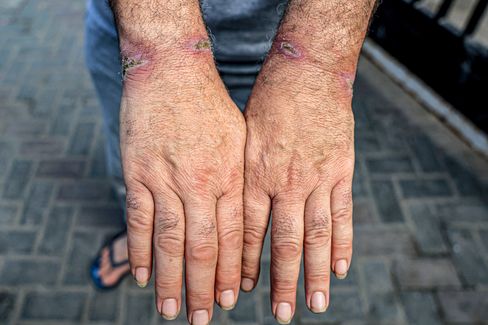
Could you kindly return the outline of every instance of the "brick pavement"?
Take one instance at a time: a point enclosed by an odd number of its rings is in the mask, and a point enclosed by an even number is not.
[[[116,292],[99,293],[90,286],[87,277],[87,264],[104,237],[121,227],[118,209],[106,178],[99,108],[89,79],[84,69],[82,42],[84,4],[82,0],[2,0],[0,6],[0,324],[155,324],[163,322],[154,311],[152,288],[141,290],[128,278]],[[295,324],[397,324],[488,323],[488,211],[487,194],[488,162],[478,156],[364,58],[360,65],[354,104],[356,123],[357,170],[354,184],[355,206],[355,256],[350,276],[344,281],[333,280],[331,305],[326,315],[316,316],[306,310],[301,289]],[[273,324],[269,304],[269,280],[264,275],[255,294],[242,294],[237,308],[231,312],[216,311],[216,324]],[[263,262],[264,273],[269,269],[269,251]]]

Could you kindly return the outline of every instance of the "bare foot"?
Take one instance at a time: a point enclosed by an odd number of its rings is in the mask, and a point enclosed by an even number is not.
[[[108,247],[104,247],[101,254],[101,258],[99,274],[103,285],[108,287],[115,284],[130,271],[130,267],[128,263],[119,266],[113,267],[110,258],[110,253]],[[128,260],[127,240],[127,236],[125,235],[116,239],[113,245],[113,255],[114,261],[112,262],[118,263],[123,262]]]

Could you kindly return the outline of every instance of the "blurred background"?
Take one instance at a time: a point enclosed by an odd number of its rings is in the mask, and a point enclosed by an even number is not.
[[[384,0],[376,15],[360,62],[354,100],[357,160],[354,187],[355,256],[348,278],[343,281],[332,280],[331,304],[326,315],[313,315],[305,308],[303,288],[299,292],[295,324],[488,324],[488,160],[487,130],[488,27],[487,0],[433,1]],[[106,173],[99,104],[84,65],[83,50],[83,32],[84,0],[1,0],[0,5],[0,324],[163,324],[154,307],[153,288],[141,289],[128,277],[116,291],[97,292],[88,279],[88,265],[105,237],[123,226],[118,222],[120,213]],[[265,250],[260,284],[253,294],[242,294],[234,312],[222,312],[216,307],[215,324],[274,324],[269,305],[269,250]],[[185,323],[184,315],[175,322]]]

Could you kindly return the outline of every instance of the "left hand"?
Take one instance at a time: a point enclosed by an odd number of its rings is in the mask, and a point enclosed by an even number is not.
[[[271,208],[273,212],[271,232],[271,260],[272,312],[280,323],[289,323],[295,311],[297,283],[303,246],[304,256],[306,303],[313,312],[324,312],[329,302],[330,269],[340,278],[345,278],[351,262],[353,233],[352,226],[352,184],[354,164],[354,121],[351,106],[352,93],[351,88],[352,81],[337,75],[322,73],[313,68],[303,66],[295,69],[286,64],[277,65],[270,59],[265,65],[249,101],[245,114],[248,128],[245,161],[244,218],[244,241],[241,289],[248,291],[254,287],[259,277],[260,257]]]

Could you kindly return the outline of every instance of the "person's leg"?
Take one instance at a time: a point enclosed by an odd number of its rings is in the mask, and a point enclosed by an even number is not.
[[[119,141],[119,110],[122,88],[121,65],[117,35],[114,26],[106,23],[107,17],[102,16],[111,14],[106,0],[89,1],[86,19],[85,40],[85,54],[86,62],[102,108],[106,144],[105,148],[108,173],[112,181],[113,188],[117,194],[119,203],[125,212],[125,188],[122,174]],[[101,252],[98,274],[103,285],[108,286],[117,283],[120,278],[128,273],[129,269],[128,264],[115,267],[111,263],[109,247],[104,247]],[[114,241],[111,248],[113,252],[113,262],[119,262],[127,260],[127,245],[126,236],[121,236]],[[124,218],[124,215],[117,216],[113,218]]]

